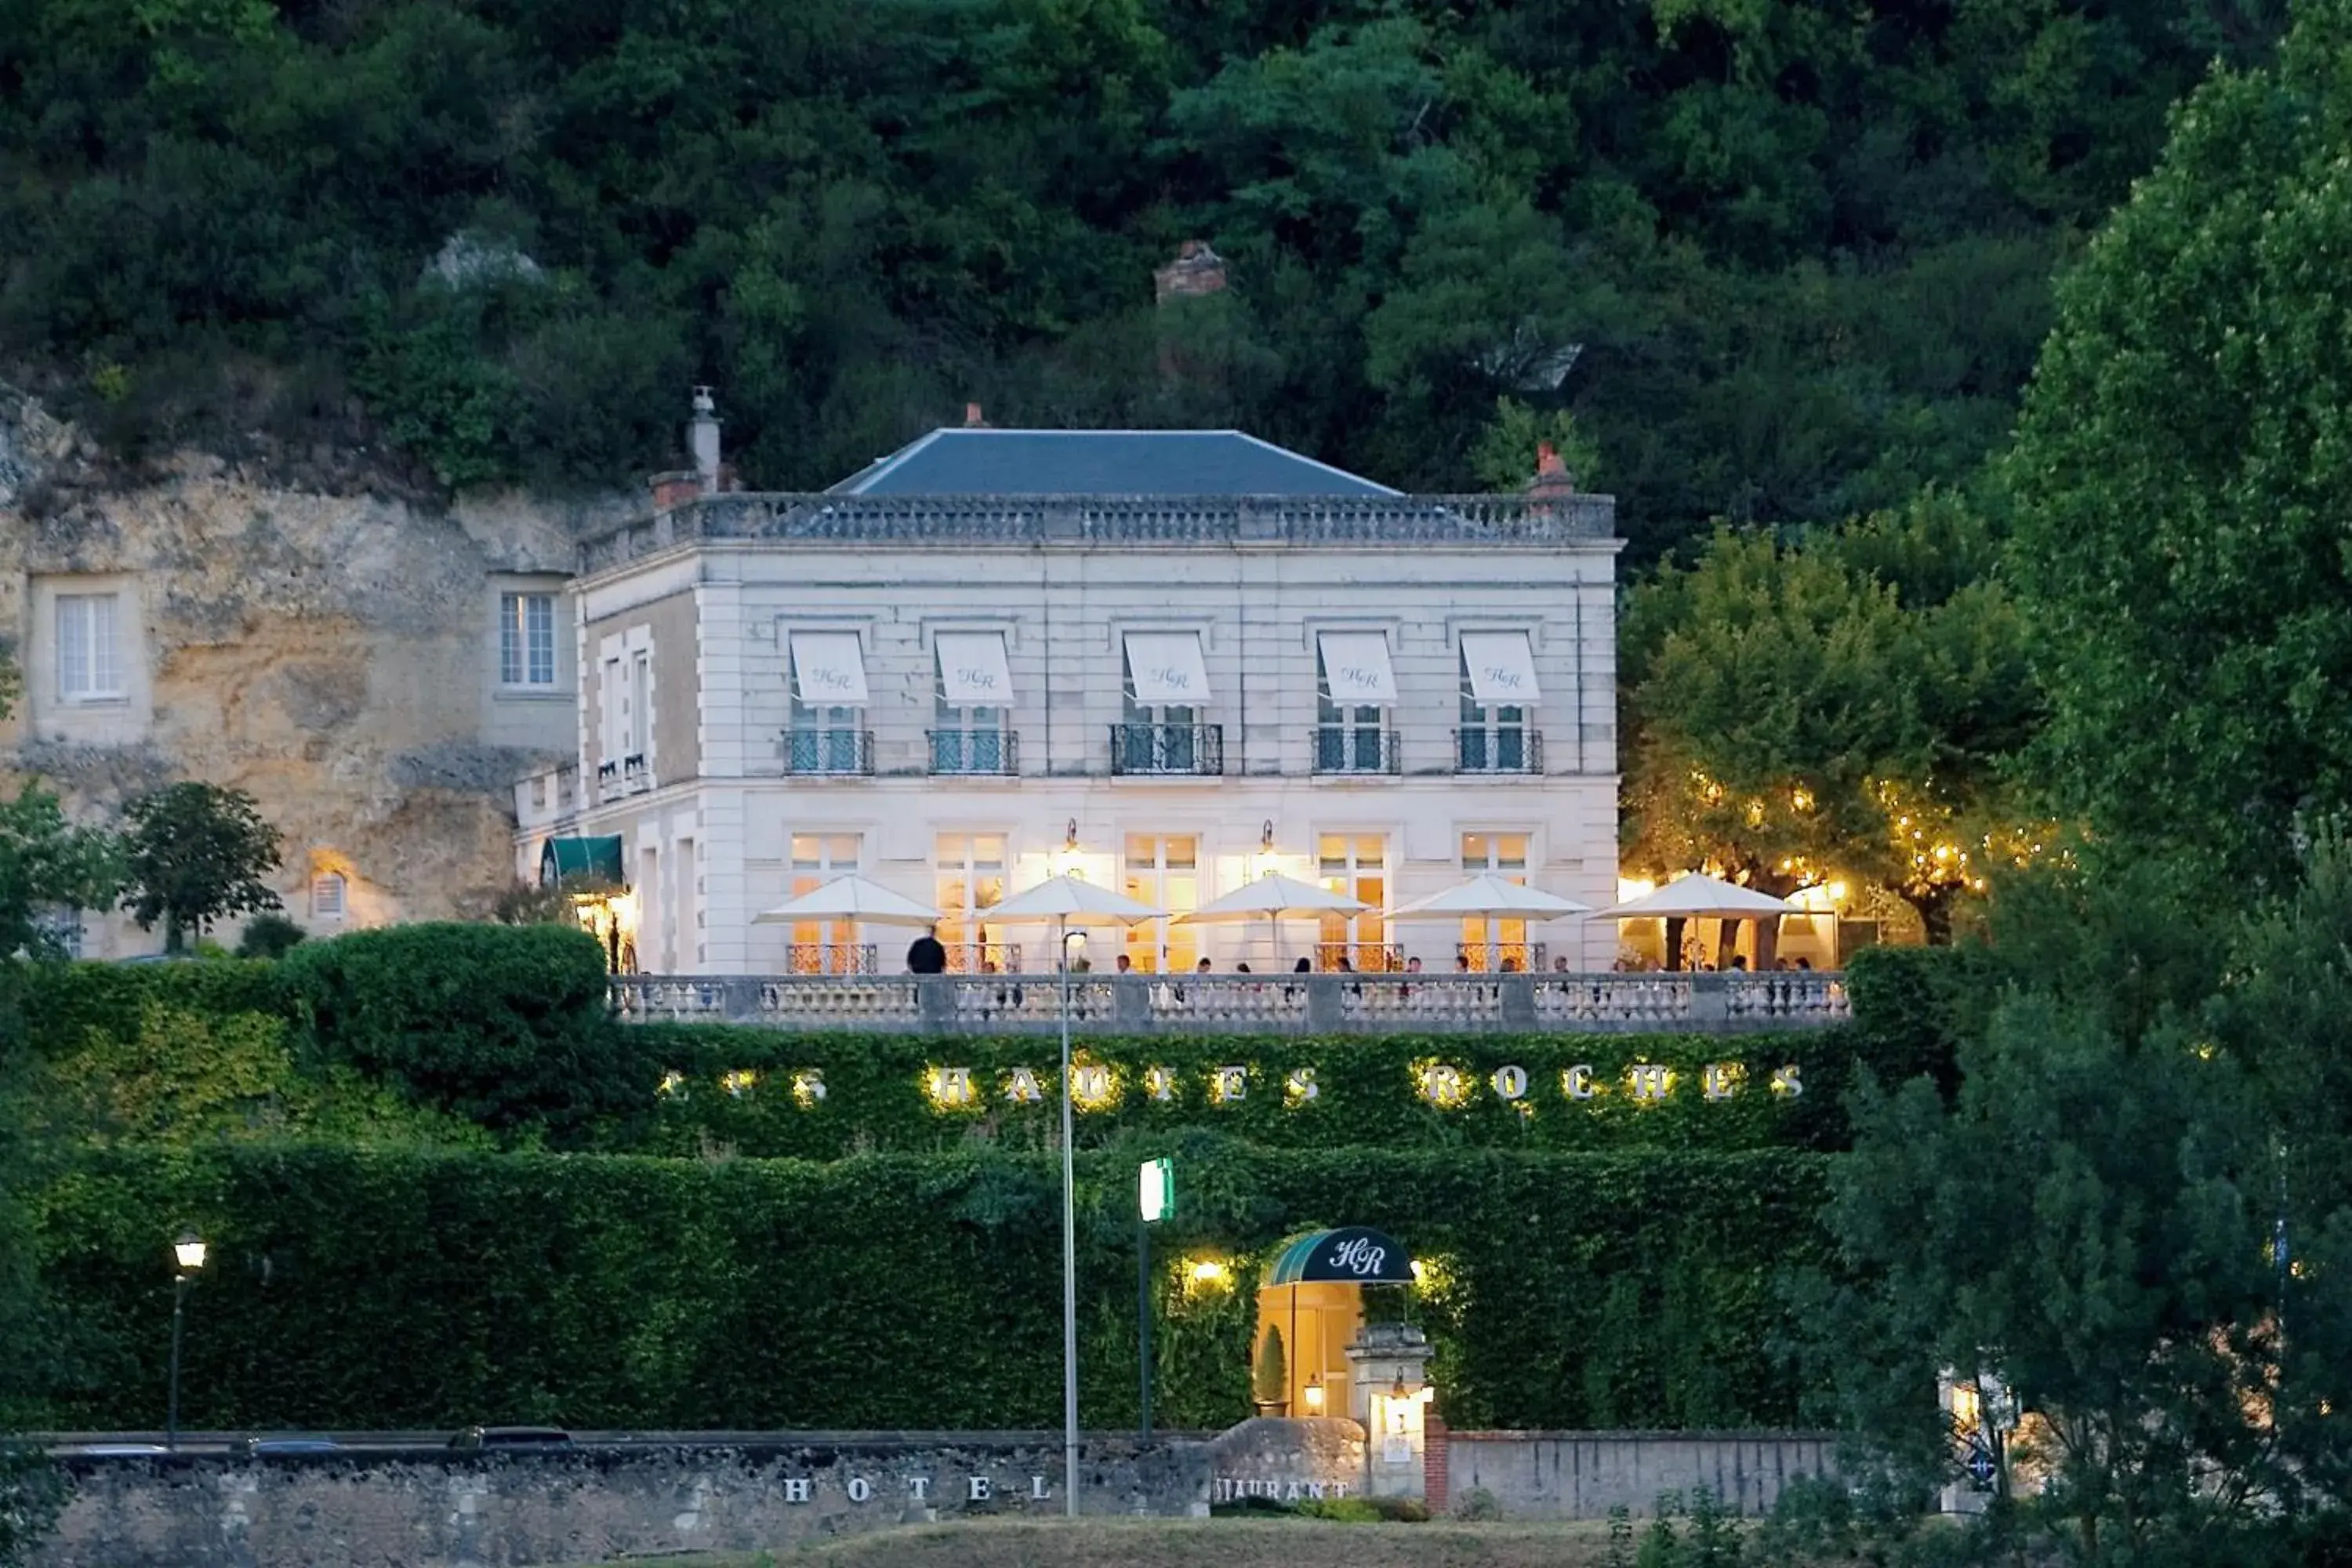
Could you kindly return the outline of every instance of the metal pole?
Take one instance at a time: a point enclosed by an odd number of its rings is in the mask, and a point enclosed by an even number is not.
[[[1063,1315],[1065,1381],[1066,1514],[1072,1518],[1077,1517],[1079,1476],[1078,1382],[1076,1339],[1073,1116],[1071,1089],[1070,987],[1066,918],[1057,921],[1061,967],[1061,1108],[1063,1243]]]
[[[185,1274],[175,1275],[169,1368],[166,1435],[166,1448],[176,1449],[179,1403],[179,1382],[184,1296],[188,1279]]]
[[[1152,1390],[1150,1268],[1150,1227],[1139,1210],[1138,1231],[1139,1255],[1139,1436],[1149,1442],[1151,1431],[1151,1397]]]

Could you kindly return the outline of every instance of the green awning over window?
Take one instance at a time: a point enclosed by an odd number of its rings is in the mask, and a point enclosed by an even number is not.
[[[583,883],[603,884],[617,887],[624,883],[623,837],[617,836],[556,837],[549,839],[543,847],[540,869],[540,885],[546,889]]]
[[[1312,1231],[1286,1242],[1262,1282],[1268,1287],[1318,1281],[1333,1281],[1369,1284],[1412,1284],[1412,1260],[1402,1247],[1382,1233],[1366,1226]]]

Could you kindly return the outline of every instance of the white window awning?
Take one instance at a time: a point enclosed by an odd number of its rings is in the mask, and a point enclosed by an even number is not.
[[[1477,701],[1492,706],[1524,706],[1540,700],[1529,638],[1524,631],[1487,633],[1463,633],[1460,642],[1472,692]]]
[[[796,692],[801,702],[810,706],[865,706],[869,700],[859,637],[855,632],[793,632],[789,637]]]
[[[1009,707],[1012,696],[1008,660],[1002,633],[941,633],[935,637],[935,647],[945,701],[955,706]]]
[[[1325,678],[1332,702],[1341,705],[1386,705],[1397,702],[1397,693],[1386,637],[1379,632],[1326,632],[1318,635]]]
[[[1208,700],[1210,691],[1199,633],[1190,631],[1175,633],[1129,633],[1124,637],[1126,654],[1137,701],[1148,704],[1196,705]]]

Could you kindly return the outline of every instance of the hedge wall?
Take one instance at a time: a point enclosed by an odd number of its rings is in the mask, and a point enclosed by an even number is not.
[[[1822,1029],[1774,1036],[1183,1037],[1080,1040],[1075,1061],[1102,1069],[1109,1102],[1083,1106],[1076,1119],[1081,1147],[1126,1134],[1195,1126],[1270,1147],[1424,1146],[1514,1149],[1839,1147],[1845,1132],[1840,1100],[1852,1071],[1853,1039],[1843,1030]],[[1051,1037],[802,1036],[744,1026],[651,1025],[630,1028],[631,1046],[665,1069],[655,1118],[609,1129],[606,1148],[635,1152],[836,1158],[856,1152],[944,1149],[979,1141],[1044,1150],[1057,1129],[1058,1042]],[[1638,1102],[1627,1078],[1634,1064],[1664,1065],[1672,1072],[1663,1099]],[[940,1074],[955,1068],[968,1072],[970,1105],[940,1103]],[[1587,1066],[1594,1099],[1570,1100],[1562,1075]],[[1708,1068],[1729,1068],[1715,1084],[1725,1098],[1708,1100]]]
[[[139,1429],[161,1421],[170,1289],[164,1242],[184,1222],[208,1235],[215,1258],[189,1297],[183,1418],[192,1427],[435,1428],[472,1421],[554,1421],[587,1427],[1050,1427],[1059,1417],[1058,1204],[1052,1160],[997,1151],[858,1157],[828,1163],[517,1154],[373,1155],[309,1147],[86,1154],[49,1190],[40,1219],[46,1278],[72,1326],[71,1391],[44,1415],[58,1428]],[[1133,1161],[1173,1152],[1183,1212],[1160,1237],[1160,1415],[1170,1425],[1218,1426],[1247,1414],[1246,1349],[1256,1261],[1288,1231],[1316,1224],[1375,1223],[1437,1268],[1417,1307],[1438,1342],[1445,1412],[1458,1425],[1590,1427],[1780,1424],[1792,1419],[1796,1394],[1766,1359],[1781,1318],[1772,1281],[1784,1264],[1820,1259],[1824,1159],[1817,1154],[1259,1149],[1195,1133],[1087,1155],[1081,1163],[1084,1419],[1108,1427],[1133,1420]],[[1234,1260],[1230,1292],[1186,1295],[1184,1261],[1208,1254]]]

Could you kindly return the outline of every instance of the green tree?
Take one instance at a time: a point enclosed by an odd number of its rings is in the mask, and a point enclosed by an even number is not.
[[[242,791],[198,782],[183,782],[138,798],[124,808],[129,890],[123,901],[142,931],[164,921],[167,952],[179,952],[190,930],[201,938],[211,921],[226,915],[280,908],[278,897],[262,879],[280,865],[278,833],[260,816],[254,798]]]
[[[2161,160],[2067,279],[2005,471],[2018,515],[2010,564],[2053,712],[2033,768],[2061,814],[2085,826],[2095,862],[2155,852],[2185,858],[2218,888],[2249,877],[2274,888],[2291,879],[2299,842],[2321,818],[2352,805],[2352,563],[2344,551],[2342,520],[2352,501],[2352,447],[2341,437],[2342,410],[2352,403],[2352,361],[2340,343],[2347,297],[2338,261],[2352,243],[2352,190],[2342,172],[2352,147],[2352,5],[2310,0],[2273,69],[2223,72],[2180,108]]]
[[[1622,637],[1625,843],[1629,863],[1658,872],[1710,865],[1775,895],[1842,873],[1879,884],[1915,907],[1931,942],[1949,940],[1954,902],[1983,889],[1991,864],[2031,855],[2039,838],[2017,826],[2000,779],[2000,760],[2025,742],[2036,717],[2017,622],[1990,572],[1997,547],[1989,523],[1962,500],[1933,493],[1904,509],[1792,543],[1720,529],[1690,569],[1664,568],[1629,595]]]
[[[1940,1371],[1998,1378],[2024,1406],[2009,1458],[2048,1478],[2038,1500],[2016,1502],[2019,1527],[2053,1535],[2088,1563],[2263,1561],[2235,1553],[2263,1540],[2333,1508],[2352,1443],[2326,1414],[2352,1396],[2352,1284],[2340,1261],[2352,1239],[2352,1147],[2334,1110],[2345,1089],[2334,1008],[2352,1000],[2352,852],[2333,837],[2317,846],[2301,890],[2241,923],[2201,1001],[2148,1010],[2107,1005],[2088,974],[2049,973],[2025,954],[2021,986],[1959,1044],[1959,1086],[1948,1100],[1926,1078],[1859,1094],[1853,1153],[1835,1171],[1830,1218],[1845,1282],[1814,1282],[1805,1303],[1820,1333],[1818,1367],[1853,1426],[1922,1478],[1956,1476],[1956,1448],[1929,1394]],[[2102,969],[2106,990],[2128,988],[2149,908],[2134,889],[2090,926],[2113,934]]]

